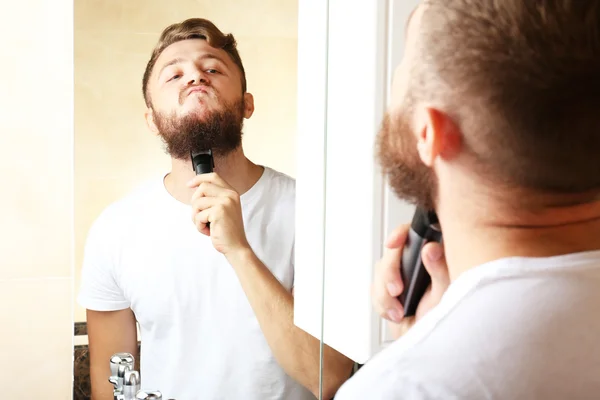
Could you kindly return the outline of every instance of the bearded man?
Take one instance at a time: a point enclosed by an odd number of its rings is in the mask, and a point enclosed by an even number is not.
[[[391,101],[377,139],[378,160],[397,196],[437,214],[444,241],[423,246],[421,256],[433,282],[418,306],[415,317],[404,318],[404,309],[397,297],[405,290],[399,269],[409,226],[401,226],[389,237],[383,257],[376,265],[373,283],[373,303],[379,314],[397,326],[400,338],[370,359],[336,394],[336,400],[565,399],[591,399],[599,397],[600,323],[596,317],[600,306],[600,142],[600,81],[597,77],[600,64],[600,1],[520,0],[422,0],[408,20],[403,60],[395,70]]]
[[[243,120],[252,116],[254,109],[253,96],[247,92],[245,72],[233,36],[224,34],[209,20],[194,18],[166,27],[152,54],[143,77],[143,95],[147,106],[146,119],[149,129],[161,137],[172,160],[171,170],[106,208],[93,224],[86,243],[79,303],[87,309],[93,399],[113,399],[112,386],[108,383],[110,355],[117,352],[129,352],[138,360],[136,320],[142,337],[140,374],[143,388],[160,390],[165,398],[188,399],[271,399],[300,400],[314,398],[322,389],[324,398],[330,398],[351,373],[353,361],[325,346],[324,381],[319,383],[320,342],[293,324],[295,183],[293,179],[268,167],[255,164],[245,157],[242,145]],[[210,149],[214,156],[214,172],[195,176],[190,154]]]

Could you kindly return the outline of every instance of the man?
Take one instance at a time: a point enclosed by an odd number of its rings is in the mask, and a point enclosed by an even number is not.
[[[146,120],[151,131],[161,136],[172,159],[172,171],[108,207],[93,224],[86,245],[79,302],[87,309],[92,388],[94,399],[112,399],[112,387],[108,382],[110,356],[116,352],[131,352],[138,360],[136,320],[141,332],[141,381],[144,388],[161,390],[165,398],[188,399],[308,399],[319,394],[319,341],[293,325],[294,239],[294,181],[283,174],[253,163],[244,156],[241,139],[243,119],[251,117],[254,107],[252,95],[247,92],[244,70],[233,35],[225,35],[208,20],[190,19],[165,28],[149,61],[143,79],[143,93],[147,107]],[[352,361],[326,347],[323,398],[331,398],[342,382],[350,376]],[[212,149],[215,156],[215,173],[195,176],[190,159],[190,151]]]
[[[395,74],[391,104],[378,139],[380,161],[399,197],[437,211],[444,237],[444,246],[432,245],[422,253],[434,283],[417,316],[419,320],[398,340],[373,358],[337,392],[336,399],[597,399],[600,392],[600,319],[596,318],[600,305],[600,110],[600,1],[428,0],[417,8],[409,21],[405,57]],[[377,270],[374,286],[375,306],[382,316],[401,324],[402,307],[395,298],[403,289],[397,267],[408,227],[403,227],[393,234]]]

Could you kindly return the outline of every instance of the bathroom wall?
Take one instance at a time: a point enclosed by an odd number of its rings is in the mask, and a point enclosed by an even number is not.
[[[73,256],[73,93],[72,3],[67,1],[26,0],[12,3],[0,13],[0,46],[3,55],[0,67],[0,173],[2,180],[0,203],[0,373],[1,398],[9,399],[71,399],[73,336],[72,314]]]
[[[74,0],[75,42],[75,289],[78,290],[84,244],[90,225],[106,205],[124,195],[135,185],[145,179],[168,170],[170,163],[163,151],[162,143],[147,130],[143,116],[144,106],[141,94],[141,80],[145,65],[162,29],[168,25],[193,16],[211,19],[221,30],[235,34],[247,74],[248,90],[255,95],[256,113],[245,123],[244,144],[246,154],[255,162],[273,167],[292,176],[295,170],[297,26],[297,0],[180,0],[175,3],[165,0]],[[75,303],[75,321],[85,321],[85,310]]]

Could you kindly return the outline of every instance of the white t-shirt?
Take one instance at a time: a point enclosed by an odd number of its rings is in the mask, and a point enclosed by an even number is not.
[[[449,288],[438,305],[402,337],[368,361],[338,392],[336,400],[364,399],[443,400],[497,400],[567,400],[600,399],[600,256],[600,251],[595,251],[548,258],[508,258],[488,263],[463,273]]]
[[[198,399],[296,400],[315,399],[310,392],[290,378],[277,363],[234,271],[223,255],[215,250],[209,237],[198,232],[192,221],[191,207],[176,200],[166,191],[162,176],[139,188],[123,199],[110,205],[93,224],[86,243],[79,303],[86,308],[99,311],[107,311],[132,308],[139,324],[142,343],[140,360],[142,389],[159,390],[165,399],[189,400]],[[291,290],[294,280],[293,256],[295,233],[295,182],[292,178],[266,167],[257,184],[241,196],[244,226],[248,241],[256,254],[286,289]]]

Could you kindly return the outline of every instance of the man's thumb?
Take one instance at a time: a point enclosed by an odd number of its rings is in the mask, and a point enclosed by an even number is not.
[[[432,280],[432,289],[442,286],[443,290],[449,285],[450,281],[448,268],[446,262],[443,245],[435,242],[430,242],[425,245],[422,251],[422,260],[424,265]]]

